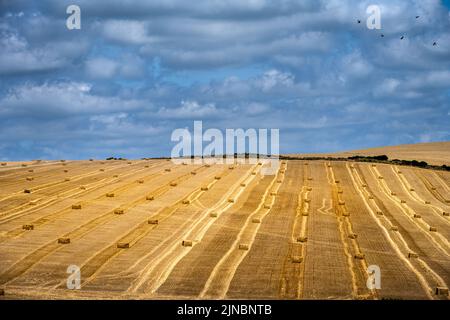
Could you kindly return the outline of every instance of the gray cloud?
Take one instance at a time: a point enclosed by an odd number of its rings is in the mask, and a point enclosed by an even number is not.
[[[118,1],[77,1],[82,11],[82,30],[70,31],[65,28],[66,7],[71,1],[47,0],[36,2],[3,0],[0,5],[0,133],[4,138],[0,143],[0,157],[12,159],[46,157],[50,158],[108,156],[115,154],[131,157],[168,154],[170,150],[170,132],[175,128],[192,126],[192,120],[204,120],[204,126],[221,128],[254,127],[281,128],[282,152],[319,151],[359,148],[378,145],[449,139],[450,81],[450,21],[448,9],[439,0],[379,0],[382,11],[382,30],[369,30],[365,27],[366,9],[372,1],[334,0],[313,1],[267,0],[243,1]]]

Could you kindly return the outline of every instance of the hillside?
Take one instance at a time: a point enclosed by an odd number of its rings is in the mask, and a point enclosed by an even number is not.
[[[450,141],[445,142],[437,142],[427,143],[409,144],[394,146],[381,147],[332,153],[302,154],[296,154],[293,156],[310,157],[348,157],[358,155],[366,156],[387,155],[389,159],[412,160],[424,161],[432,165],[450,165]]]
[[[371,163],[284,160],[275,176],[260,175],[265,164],[237,163],[233,165],[215,164],[176,164],[166,160],[115,161],[75,161],[23,164],[8,163],[0,168],[0,299],[116,299],[447,299],[450,280],[450,172]],[[368,269],[381,271],[381,287],[367,287]],[[81,276],[79,290],[68,287],[69,272],[79,267]]]

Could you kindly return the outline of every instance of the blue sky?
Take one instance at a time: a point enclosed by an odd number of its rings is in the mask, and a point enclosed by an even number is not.
[[[280,128],[280,151],[284,153],[311,152],[328,152],[407,143],[450,140],[450,1],[430,0],[353,1],[333,0],[278,1],[204,0],[195,1],[171,0],[138,1],[46,0],[39,1],[3,0],[0,5],[0,160],[105,158],[112,155],[132,158],[169,155],[174,143],[169,140],[175,128],[192,128],[194,120],[202,120],[204,128]],[[75,3],[81,7],[82,30],[67,30],[66,25],[66,7]],[[367,7],[372,4],[380,5],[382,30],[369,30],[365,25]]]

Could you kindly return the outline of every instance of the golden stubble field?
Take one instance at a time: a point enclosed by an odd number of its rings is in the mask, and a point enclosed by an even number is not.
[[[346,157],[358,155],[373,156],[386,155],[391,159],[412,160],[425,161],[430,164],[439,166],[444,165],[450,166],[450,141],[445,142],[435,142],[411,144],[373,148],[334,153],[312,154],[297,154],[297,156],[306,157],[315,157],[319,156],[324,157]]]
[[[450,280],[450,172],[369,163],[284,160],[275,176],[264,176],[260,174],[264,164],[175,164],[166,160],[136,160],[132,161],[52,161],[1,164],[0,170],[0,299],[336,299],[447,299]],[[376,265],[381,270],[381,289],[367,288],[368,267]],[[72,265],[80,267],[80,289],[67,289],[68,267]]]

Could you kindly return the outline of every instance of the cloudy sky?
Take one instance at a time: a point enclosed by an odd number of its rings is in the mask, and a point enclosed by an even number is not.
[[[0,0],[0,160],[69,158],[73,159],[114,156],[133,158],[168,155],[174,144],[169,138],[175,128],[192,128],[194,120],[202,120],[204,128],[280,128],[280,152],[328,152],[395,144],[450,140],[450,0],[372,0],[368,1],[336,0],[198,0],[194,1],[176,0],[111,0],[107,1],[75,0]],[[368,30],[366,7],[376,3],[381,9],[382,30]],[[66,9],[71,3],[81,7],[81,30],[68,30]]]

